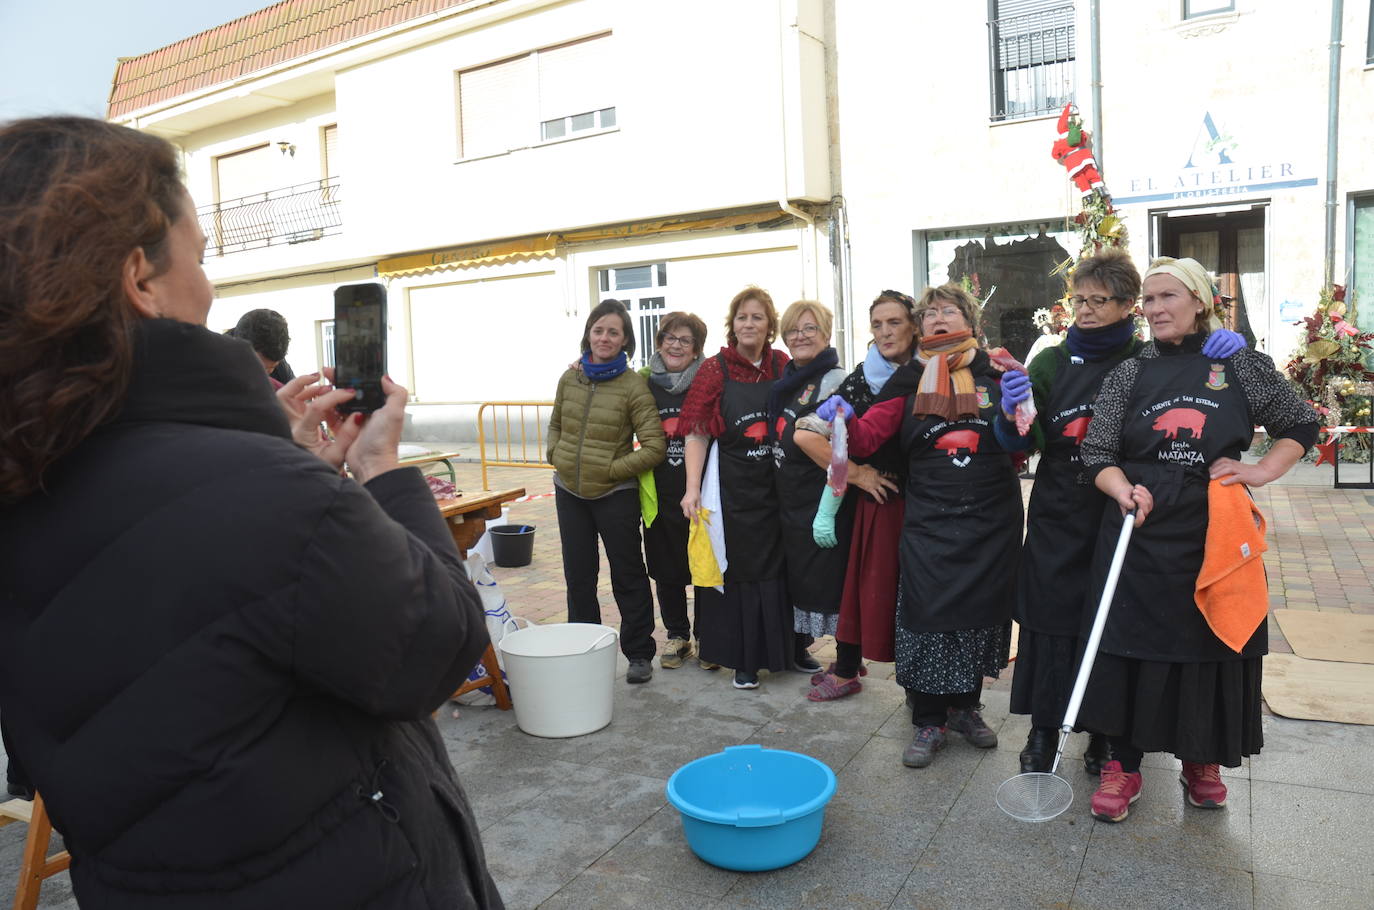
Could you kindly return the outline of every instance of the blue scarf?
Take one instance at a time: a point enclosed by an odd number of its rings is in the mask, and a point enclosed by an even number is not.
[[[623,351],[614,359],[607,363],[598,364],[592,362],[590,352],[584,352],[581,358],[583,372],[590,382],[604,382],[614,379],[626,371],[628,364],[626,356]]]
[[[1065,343],[1070,353],[1093,362],[1100,361],[1124,348],[1130,341],[1135,331],[1134,318],[1128,315],[1125,319],[1110,325],[1085,329],[1079,328],[1076,324],[1069,327]]]
[[[874,344],[869,347],[864,361],[863,368],[864,376],[872,394],[876,396],[882,389],[888,380],[898,369],[898,365],[889,361],[881,355],[878,345]]]

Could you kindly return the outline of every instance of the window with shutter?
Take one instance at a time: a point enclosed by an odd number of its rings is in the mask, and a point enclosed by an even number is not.
[[[1235,5],[1234,0],[1183,0],[1183,15],[1184,19],[1195,18],[1225,12],[1234,11]]]
[[[466,158],[497,154],[585,131],[610,129],[616,125],[616,111],[613,105],[614,79],[609,46],[609,33],[534,51],[528,54],[458,73],[460,156]]]
[[[1061,0],[991,0],[990,34],[992,119],[996,121],[1054,113],[1073,99],[1076,47],[1074,6]]]
[[[338,124],[332,124],[322,128],[322,177],[326,178],[336,176],[337,160],[336,156],[338,136]]]

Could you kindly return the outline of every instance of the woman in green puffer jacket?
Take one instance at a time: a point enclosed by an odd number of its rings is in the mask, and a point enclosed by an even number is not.
[[[549,427],[548,459],[555,467],[554,482],[570,622],[602,622],[597,591],[600,561],[596,541],[600,535],[609,564],[614,597],[621,616],[620,643],[629,664],[626,681],[639,684],[650,680],[655,649],[653,602],[641,549],[638,475],[655,467],[664,457],[667,445],[655,402],[644,378],[626,367],[636,348],[631,317],[621,302],[609,298],[596,306],[588,316],[581,343],[582,360],[560,377]]]

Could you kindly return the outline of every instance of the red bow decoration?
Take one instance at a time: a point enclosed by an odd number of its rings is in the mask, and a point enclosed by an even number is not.
[[[1315,447],[1318,453],[1315,464],[1319,466],[1324,463],[1328,463],[1334,466],[1336,462],[1336,448],[1338,444],[1338,440],[1334,438],[1325,443],[1317,443]]]

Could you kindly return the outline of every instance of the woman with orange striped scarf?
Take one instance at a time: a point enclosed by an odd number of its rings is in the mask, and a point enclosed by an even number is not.
[[[978,748],[994,748],[998,738],[981,718],[979,700],[984,676],[995,676],[1008,662],[1015,575],[1022,530],[1022,498],[1009,453],[1028,445],[1003,410],[999,373],[977,342],[978,301],[956,285],[927,289],[916,306],[920,335],[916,356],[902,369],[919,371],[915,394],[875,404],[861,418],[847,420],[850,454],[865,457],[895,435],[909,464],[904,518],[899,548],[901,570],[896,627],[897,681],[907,689],[916,731],[901,760],[909,767],[925,767],[944,744],[947,729],[957,731]],[[823,420],[849,407],[833,398],[816,411]]]

